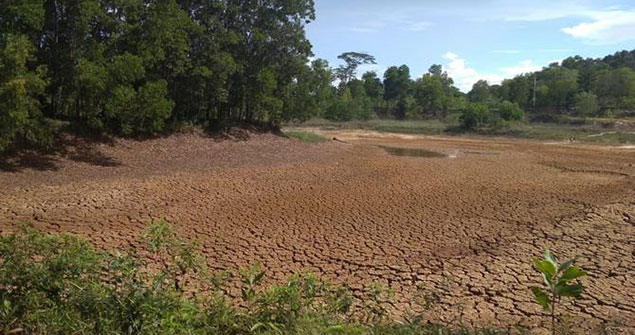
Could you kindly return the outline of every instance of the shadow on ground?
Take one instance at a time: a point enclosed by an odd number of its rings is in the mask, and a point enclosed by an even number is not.
[[[9,152],[0,155],[0,171],[9,172],[18,172],[29,169],[40,171],[57,171],[60,167],[60,163],[63,158],[73,161],[103,167],[115,167],[121,165],[117,160],[105,154],[99,150],[98,145],[105,144],[110,146],[114,145],[114,139],[105,137],[83,137],[67,134],[61,134],[55,141],[50,149],[42,149],[25,146],[16,148]]]

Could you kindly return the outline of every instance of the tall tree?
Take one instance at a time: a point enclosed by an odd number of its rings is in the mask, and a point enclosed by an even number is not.
[[[356,72],[359,66],[363,64],[376,64],[376,60],[375,57],[366,53],[354,52],[347,52],[338,56],[338,60],[339,59],[343,60],[345,64],[339,66],[335,71],[335,77],[340,80],[341,83],[345,85],[352,79],[356,76]]]
[[[40,101],[44,95],[47,82],[45,75],[45,69],[42,65],[31,69],[29,65],[34,48],[26,35],[19,35],[7,34],[2,36],[0,47],[0,152],[9,147],[18,139],[23,139],[33,143],[50,143],[51,139],[47,128],[42,121]]]

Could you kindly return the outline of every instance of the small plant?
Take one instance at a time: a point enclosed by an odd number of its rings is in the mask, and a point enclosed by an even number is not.
[[[175,290],[180,292],[184,292],[184,287],[187,283],[187,277],[188,273],[202,271],[204,262],[198,250],[198,244],[183,239],[175,232],[173,226],[165,218],[157,221],[151,221],[143,237],[156,257],[160,259],[164,269],[155,277],[155,286],[160,286],[171,282]]]
[[[531,288],[536,300],[543,308],[543,309],[551,314],[552,334],[556,335],[556,309],[562,298],[568,297],[579,298],[583,290],[583,286],[579,283],[571,284],[572,281],[577,279],[586,275],[586,272],[575,265],[576,259],[572,258],[561,264],[558,264],[556,257],[547,249],[545,253],[544,259],[534,258],[533,262],[536,269],[540,272],[545,284],[545,290],[535,286]]]
[[[390,318],[390,312],[388,305],[394,297],[394,292],[382,284],[381,283],[373,282],[369,287],[364,297],[363,304],[363,308],[366,313],[366,322],[373,324],[380,323],[386,318]]]
[[[245,302],[249,302],[253,300],[257,293],[255,288],[260,285],[265,276],[265,272],[261,270],[261,263],[259,262],[253,265],[249,268],[241,269],[241,275],[243,284],[243,288],[241,289],[242,297]]]

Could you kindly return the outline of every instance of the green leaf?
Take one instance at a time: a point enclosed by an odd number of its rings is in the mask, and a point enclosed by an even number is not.
[[[560,273],[567,270],[568,269],[575,263],[576,259],[574,258],[571,259],[565,262],[558,267],[558,273]]]
[[[550,277],[548,277],[543,273],[541,273],[541,275],[545,283],[550,290],[553,286],[553,283]]]
[[[557,269],[555,265],[551,262],[547,260],[542,260],[534,258],[534,266],[545,275],[550,278],[554,276],[556,273]]]
[[[261,281],[264,277],[265,276],[265,272],[262,272],[258,273],[255,277],[254,283],[257,284],[261,282]]]
[[[546,249],[545,252],[545,260],[546,260],[554,266],[554,268],[556,268],[558,267],[556,258],[551,252],[549,249]]]
[[[255,324],[250,328],[250,331],[255,332],[257,330],[262,329],[260,328],[264,328],[267,326],[264,324],[265,323],[259,322]]]
[[[559,283],[564,283],[571,280],[577,279],[577,278],[585,276],[587,273],[579,268],[579,267],[574,265],[574,266],[569,267],[562,275],[559,280]]]
[[[564,284],[560,284],[556,286],[556,294],[563,297],[572,297],[579,298],[583,290],[583,286],[579,284],[569,285]]]
[[[551,301],[547,294],[537,287],[531,287],[531,289],[535,297],[537,302],[542,306],[544,310],[549,311],[550,311],[550,309]]]

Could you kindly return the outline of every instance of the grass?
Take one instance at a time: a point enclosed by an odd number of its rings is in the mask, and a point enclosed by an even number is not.
[[[307,131],[290,131],[285,133],[289,138],[294,138],[298,139],[303,142],[308,143],[319,143],[324,142],[329,140],[313,132]]]
[[[487,136],[500,136],[516,138],[543,140],[568,140],[574,137],[576,141],[584,142],[610,144],[635,144],[635,128],[631,126],[621,128],[613,127],[615,120],[611,123],[605,119],[587,119],[578,124],[568,123],[534,123],[526,122],[510,124],[495,128],[483,128],[473,132],[471,134]],[[361,129],[382,132],[429,135],[460,135],[469,134],[459,129],[457,121],[444,122],[439,120],[379,120],[336,122],[320,119],[313,119],[296,126],[317,128],[325,130],[336,130]]]

